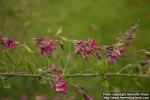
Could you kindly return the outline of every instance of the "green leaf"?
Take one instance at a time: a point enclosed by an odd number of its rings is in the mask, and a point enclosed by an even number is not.
[[[101,82],[102,86],[108,88],[109,87],[109,83],[106,79],[102,79]]]
[[[33,64],[29,63],[27,63],[28,70],[33,74],[35,72],[35,68]]]
[[[27,45],[23,45],[26,49],[28,52],[33,53],[34,53],[34,51],[30,49]]]
[[[1,61],[0,63],[0,67],[4,68],[7,67],[9,68],[9,66],[5,61]]]
[[[55,36],[58,36],[62,31],[62,25],[57,31],[57,32]]]
[[[15,62],[12,54],[8,52],[5,51],[4,54],[7,60],[11,62],[13,65],[14,63]]]
[[[21,56],[19,56],[19,57],[15,62],[15,66],[18,66],[20,64],[21,60]]]
[[[50,59],[51,58],[47,57],[47,67],[49,67],[51,63]]]
[[[11,85],[10,81],[6,80],[3,79],[2,82],[2,87],[8,89],[12,88],[11,87]]]
[[[62,68],[65,64],[64,59],[62,57],[59,62],[60,62],[60,65]]]

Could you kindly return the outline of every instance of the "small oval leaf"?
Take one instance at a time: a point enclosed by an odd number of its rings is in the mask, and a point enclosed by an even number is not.
[[[28,70],[33,74],[35,72],[34,65],[30,63],[27,63]]]
[[[10,53],[5,51],[4,54],[7,60],[13,64],[14,64],[15,60],[14,62],[13,55]]]

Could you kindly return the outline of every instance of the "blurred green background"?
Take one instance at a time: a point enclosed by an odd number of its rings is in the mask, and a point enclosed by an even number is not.
[[[63,30],[61,35],[72,39],[86,39],[90,37],[94,38],[101,45],[115,43],[117,35],[121,32],[125,32],[130,26],[138,22],[140,25],[140,29],[136,36],[136,38],[130,50],[134,51],[143,48],[150,49],[150,11],[150,0],[0,0],[0,34],[4,35],[22,42],[23,43],[29,40],[33,37],[40,36],[53,36],[61,25]],[[72,82],[84,85],[86,90],[89,95],[93,96],[95,100],[100,100],[102,93],[107,91],[124,92],[150,92],[150,80],[141,78],[115,77],[109,80],[109,87],[102,86],[97,78],[85,78],[87,79],[80,78],[76,78],[71,80]],[[5,100],[18,100],[22,96],[26,95],[29,99],[34,100],[36,96],[41,95],[48,96],[49,100],[53,100],[53,99],[57,94],[51,91],[48,84],[39,84],[39,80],[28,78],[13,78],[9,80],[11,84],[11,89],[0,87],[0,99]],[[21,56],[21,62],[20,67],[16,70],[25,70],[25,61],[27,60],[31,62],[31,63],[35,62],[39,67],[46,65],[46,58],[41,56],[37,54],[38,58],[39,57],[37,61],[34,60],[31,55],[24,50],[21,49],[20,51],[10,50],[13,54],[15,59],[19,59],[19,56]],[[89,61],[85,61],[79,58],[72,57],[68,65],[69,68],[74,67],[72,69],[79,66],[79,69],[83,71],[95,65],[95,58]],[[118,62],[115,66],[123,66],[126,64],[131,63],[144,57],[136,56],[132,57],[128,57]],[[53,55],[51,62],[60,63],[61,59],[66,56],[63,56],[69,52],[66,48],[65,51],[57,50],[60,52],[55,54],[57,55]],[[76,94],[71,88],[68,95],[63,97],[64,100],[82,100],[82,96]],[[0,60],[5,62],[5,58],[0,53]],[[56,58],[60,55],[60,59]],[[87,67],[82,68],[83,65]],[[62,62],[65,63],[64,59]]]

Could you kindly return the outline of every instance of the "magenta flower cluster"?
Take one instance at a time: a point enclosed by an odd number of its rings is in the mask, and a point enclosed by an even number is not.
[[[0,44],[6,48],[12,48],[18,45],[20,43],[18,42],[13,40],[6,37],[0,36]]]
[[[105,48],[105,52],[108,57],[108,59],[107,57],[108,62],[112,63],[116,63],[117,59],[120,57],[124,56],[125,48],[117,46],[118,45],[109,45],[111,46],[106,46]]]
[[[53,86],[52,85],[52,89],[58,93],[65,94],[67,94],[68,87],[67,86],[67,82],[62,79],[60,75],[56,75],[55,78],[55,82]]]
[[[84,86],[79,85],[75,85],[76,91],[77,93],[81,94],[84,98],[84,100],[93,100],[93,98],[86,93],[83,87]]]
[[[41,54],[43,55],[47,55],[52,53],[52,51],[56,48],[55,44],[53,40],[49,40],[41,38],[34,38],[34,41],[36,44],[40,49]]]
[[[97,52],[101,49],[100,48],[94,39],[89,39],[86,41],[80,40],[76,40],[74,44],[75,44],[75,51],[74,52],[79,55],[80,55],[84,58],[86,58],[90,55],[94,55],[95,56],[99,59],[101,58],[101,55]]]

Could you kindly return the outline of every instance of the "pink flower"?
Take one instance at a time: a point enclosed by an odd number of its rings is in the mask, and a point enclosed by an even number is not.
[[[51,54],[56,47],[53,40],[45,40],[42,38],[34,38],[34,41],[36,45],[40,48],[40,51],[42,55],[46,55]]]
[[[76,90],[75,88],[75,90],[76,92],[81,94],[85,94],[84,87],[80,85],[75,85]]]
[[[119,48],[120,56],[124,56],[125,50],[125,48],[121,47]]]
[[[91,96],[87,95],[82,95],[84,96],[84,100],[93,100],[93,98]]]
[[[95,55],[97,59],[101,59],[102,57],[103,56],[98,53],[95,54]]]
[[[34,38],[33,40],[35,41],[36,45],[40,45],[41,43],[44,39],[39,37],[40,38]]]
[[[52,87],[53,90],[59,93],[63,94],[67,94],[68,87],[67,86],[67,82],[63,80],[62,80],[61,76],[57,75],[55,78],[55,82],[53,86]]]
[[[12,48],[18,45],[20,43],[18,42],[5,37],[1,37],[0,39],[0,43],[6,48]]]
[[[108,57],[108,62],[112,63],[112,64],[116,63],[116,57],[115,56],[112,56]]]
[[[109,45],[111,46],[106,46],[105,49],[105,53],[107,54],[108,58],[108,62],[112,63],[116,63],[117,59],[120,57],[124,56],[125,50],[123,47],[121,47],[114,45]]]
[[[89,47],[85,47],[87,48],[84,48],[84,52],[88,55],[93,53],[93,49]]]
[[[95,50],[99,50],[100,49],[95,40],[94,42],[94,39],[88,39],[87,43],[91,48]]]
[[[80,85],[75,85],[76,91],[78,93],[82,94],[84,98],[84,100],[93,100],[93,98],[86,93],[84,89],[85,88]]]
[[[75,45],[77,45],[80,46],[78,45],[83,46],[84,45],[84,41],[80,40],[76,40],[75,43]]]
[[[45,46],[41,47],[41,54],[44,55],[51,54],[54,49],[55,49],[55,45],[52,43],[49,44]]]
[[[84,41],[80,40],[76,40],[78,41],[75,41],[75,45],[76,49],[75,48],[75,53],[80,54],[81,54],[84,48],[84,44],[85,46]]]
[[[77,40],[75,42],[75,53],[82,56],[84,58],[86,58],[90,55],[94,55],[97,56],[95,57],[99,59],[102,57],[100,56],[102,55],[98,54],[98,50],[100,50],[100,48],[94,40],[95,39],[88,39],[87,41]]]

